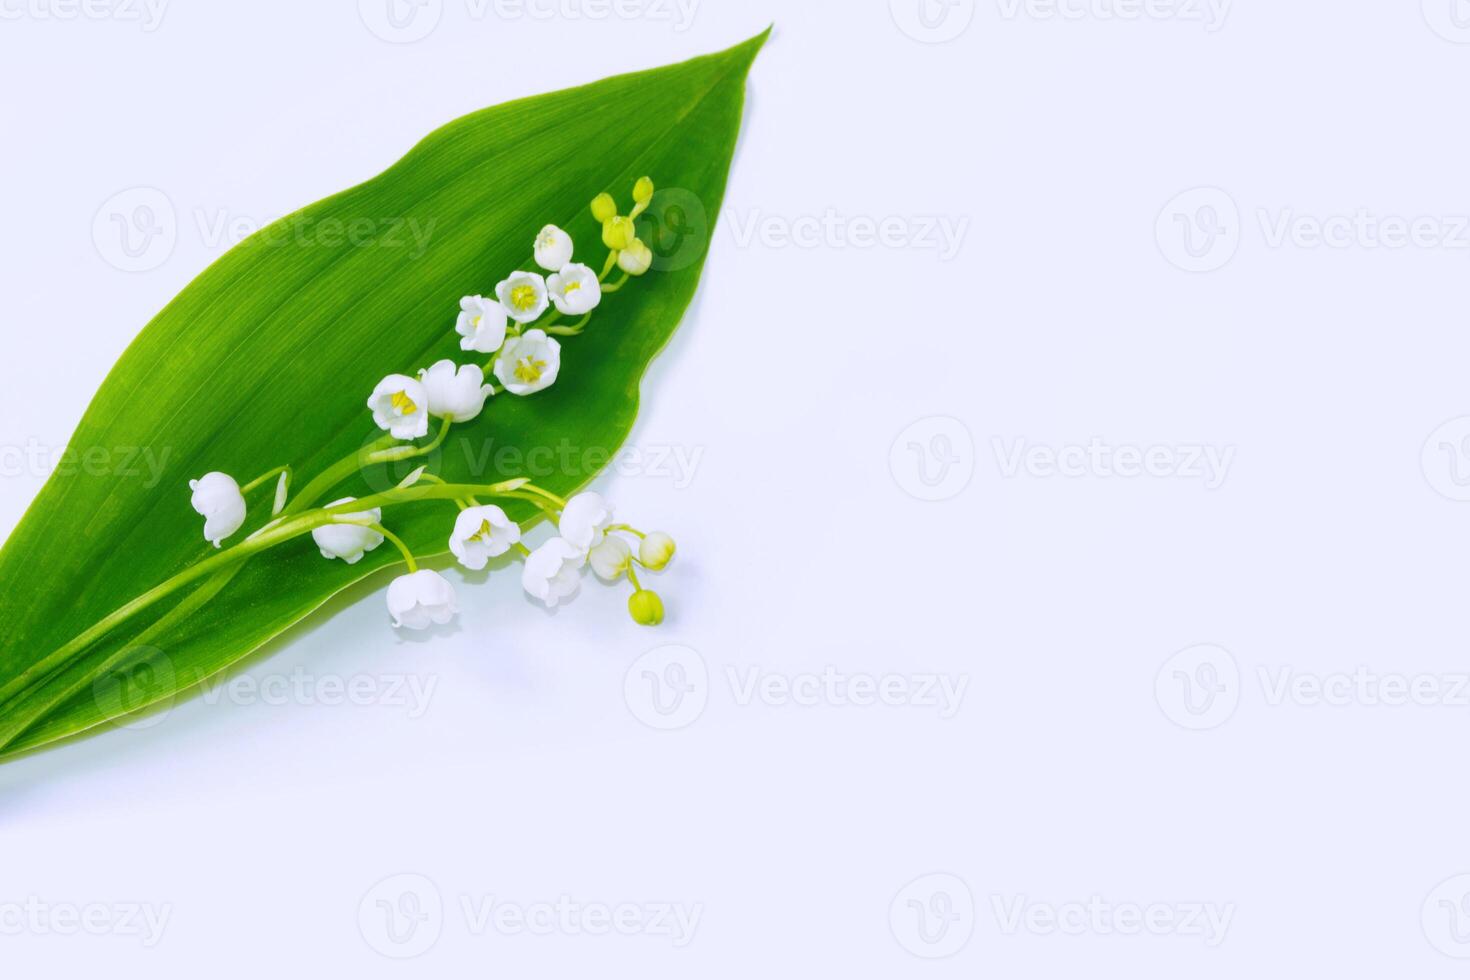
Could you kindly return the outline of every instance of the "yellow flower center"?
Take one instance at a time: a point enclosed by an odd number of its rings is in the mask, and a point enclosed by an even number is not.
[[[488,542],[491,538],[493,534],[493,528],[489,520],[487,519],[483,521],[481,526],[468,540],[472,542]]]
[[[478,330],[481,326],[483,319],[483,314],[474,317],[471,322],[474,329]]]
[[[566,284],[563,291],[565,295],[569,295],[581,288],[581,282],[575,280]]]
[[[532,285],[524,284],[513,287],[511,291],[511,303],[518,311],[525,311],[533,308],[536,302],[536,289]]]
[[[417,405],[405,392],[400,391],[393,394],[391,398],[392,407],[402,415],[409,415],[414,414],[417,410]]]
[[[534,383],[541,378],[543,370],[546,366],[546,362],[534,359],[530,356],[526,356],[517,361],[514,373],[519,380],[525,383]]]

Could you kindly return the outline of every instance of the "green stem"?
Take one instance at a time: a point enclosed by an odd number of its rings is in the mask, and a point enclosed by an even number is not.
[[[402,540],[381,524],[371,523],[363,526],[380,534],[397,548],[405,560],[410,574],[418,572],[418,564],[412,552]]]
[[[290,473],[290,465],[275,468],[248,483],[241,488],[242,495],[248,494],[269,480],[278,476],[283,473]]]
[[[331,522],[331,515],[326,512],[314,512],[291,520],[251,541],[245,542],[211,556],[190,567],[119,608],[0,687],[0,705],[42,676],[48,675],[118,626],[194,581]]]

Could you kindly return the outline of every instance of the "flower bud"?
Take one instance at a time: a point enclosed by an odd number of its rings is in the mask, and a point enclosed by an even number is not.
[[[642,276],[650,269],[653,258],[651,250],[639,239],[633,238],[623,250],[619,252],[618,265],[624,271],[633,276]]]
[[[600,193],[593,201],[591,207],[594,218],[601,223],[605,223],[616,216],[617,210],[615,201],[609,193]]]
[[[603,241],[606,247],[612,250],[619,251],[628,247],[631,242],[636,240],[634,223],[631,218],[623,216],[614,216],[603,222]]]
[[[635,202],[642,204],[647,204],[652,198],[654,191],[654,185],[652,181],[649,177],[643,176],[636,182],[633,194]]]
[[[658,626],[664,619],[664,609],[661,599],[656,593],[646,590],[639,590],[632,595],[629,600],[629,610],[632,617],[638,624],[648,626]]]
[[[664,569],[675,554],[675,543],[671,536],[662,532],[651,532],[643,538],[639,546],[639,557],[641,562],[650,569],[656,571]]]

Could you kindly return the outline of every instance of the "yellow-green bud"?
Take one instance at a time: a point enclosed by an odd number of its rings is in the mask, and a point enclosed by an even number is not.
[[[666,567],[674,555],[675,551],[675,543],[671,536],[662,532],[651,532],[644,537],[639,546],[639,559],[649,569],[657,571]]]
[[[654,191],[654,185],[652,181],[649,177],[643,176],[636,182],[633,194],[635,202],[642,204],[648,203],[652,198]]]
[[[648,626],[658,626],[664,619],[664,609],[661,599],[656,593],[646,590],[639,590],[630,597],[628,605],[631,616],[638,624]]]
[[[615,251],[620,251],[628,247],[630,243],[636,240],[634,222],[630,218],[622,216],[615,216],[603,222],[603,241],[606,247]]]
[[[633,276],[641,276],[647,272],[651,266],[653,258],[653,254],[646,244],[634,237],[619,254],[618,265],[622,270]]]
[[[599,222],[605,223],[616,216],[617,211],[616,202],[609,193],[600,193],[593,201],[591,207],[594,218]]]

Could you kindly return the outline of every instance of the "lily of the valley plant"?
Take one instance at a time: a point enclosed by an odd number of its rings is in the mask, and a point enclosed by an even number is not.
[[[531,397],[555,383],[575,383],[575,370],[562,380],[562,338],[574,338],[587,328],[602,301],[651,268],[652,252],[634,233],[634,221],[649,205],[655,188],[646,176],[634,186],[632,213],[619,216],[613,196],[603,193],[591,203],[608,253],[600,272],[573,260],[574,244],[565,231],[548,224],[534,237],[533,262],[545,272],[513,270],[487,294],[463,297],[454,328],[465,356],[460,363],[447,359],[413,371],[386,375],[365,401],[373,421],[385,434],[362,454],[355,454],[314,477],[293,499],[291,467],[281,466],[243,484],[227,473],[211,472],[190,483],[193,507],[204,519],[203,536],[223,553],[183,572],[151,594],[154,602],[199,577],[209,564],[255,553],[309,533],[324,559],[355,563],[386,542],[399,550],[408,569],[387,590],[387,606],[394,626],[415,631],[448,623],[459,611],[453,584],[436,571],[420,568],[413,552],[391,530],[384,512],[414,504],[458,507],[458,515],[444,515],[448,549],[465,569],[480,571],[493,559],[508,555],[522,559],[521,580],[526,593],[553,608],[577,593],[585,567],[610,584],[626,578],[634,589],[627,605],[635,622],[657,626],[665,616],[661,597],[641,585],[637,570],[659,571],[667,566],[676,549],[671,536],[616,522],[612,507],[596,492],[584,492],[565,499],[521,477],[486,485],[446,483],[422,465],[393,490],[361,498],[346,496],[318,508],[316,500],[358,465],[395,462],[430,456],[443,444],[454,424],[475,421],[499,396]],[[559,532],[533,549],[522,540],[528,529],[511,520],[496,500],[531,502]],[[271,521],[229,550],[224,545],[247,523],[249,494],[275,481]]]

